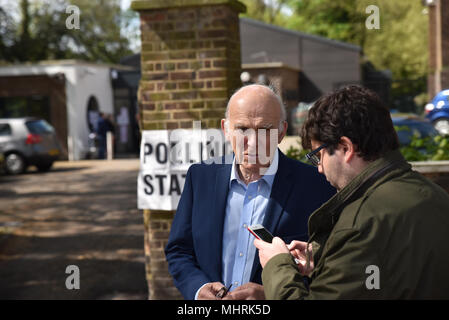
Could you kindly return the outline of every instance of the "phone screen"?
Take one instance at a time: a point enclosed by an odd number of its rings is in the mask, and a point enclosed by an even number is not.
[[[255,226],[248,227],[248,229],[253,235],[262,240],[270,243],[272,242],[273,236],[271,233],[262,226],[260,225],[253,225]]]

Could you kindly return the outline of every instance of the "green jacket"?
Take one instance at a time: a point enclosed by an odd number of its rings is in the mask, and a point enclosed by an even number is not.
[[[310,287],[307,288],[291,254],[280,254],[270,259],[263,270],[262,277],[266,299],[428,299],[449,298],[449,195],[441,188],[418,173],[411,170],[411,166],[403,158],[399,151],[393,151],[386,156],[375,161],[332,198],[313,213],[309,219],[309,231],[315,267],[310,276]]]

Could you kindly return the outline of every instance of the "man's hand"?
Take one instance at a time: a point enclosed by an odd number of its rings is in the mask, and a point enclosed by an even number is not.
[[[211,283],[208,283],[202,287],[198,294],[197,300],[217,300],[219,299],[215,296],[218,292],[223,286],[223,284],[219,282],[215,282]]]
[[[231,292],[230,292],[222,299],[225,300],[265,300],[265,296],[263,286],[259,284],[255,283],[249,282],[237,288]]]
[[[260,262],[263,268],[264,268],[265,264],[273,257],[281,253],[290,253],[290,251],[287,247],[283,240],[278,237],[274,237],[272,241],[272,243],[270,243],[257,239],[254,240],[254,244],[259,250],[259,256]]]
[[[309,249],[308,253],[306,249],[307,247],[307,243],[305,242],[294,240],[287,247],[290,251],[290,252],[295,258],[299,260],[299,262],[298,267],[301,274],[307,276],[313,271],[314,266],[312,252],[311,244],[309,244]],[[309,266],[307,266],[307,255],[309,255]]]

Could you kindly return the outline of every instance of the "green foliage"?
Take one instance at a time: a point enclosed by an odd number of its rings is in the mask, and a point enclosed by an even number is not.
[[[304,162],[304,163],[308,163],[305,157],[308,152],[310,152],[310,150],[303,149],[301,150],[292,146],[290,146],[288,150],[286,152],[286,156],[293,159]]]
[[[442,136],[428,137],[422,138],[415,134],[412,137],[410,145],[401,148],[401,152],[407,161],[430,161],[449,160],[449,136]]]
[[[128,37],[122,34],[121,30],[129,25],[130,20],[136,17],[122,13],[119,0],[63,0],[54,2],[41,0],[32,1],[28,0],[20,0],[19,12],[19,20],[2,8],[0,10],[0,60],[12,62],[37,61],[51,59],[84,59],[82,60],[116,63],[123,57],[132,53]],[[80,10],[80,29],[68,29],[65,22],[72,12],[66,13],[67,5],[76,5]]]
[[[352,43],[363,47],[366,32],[365,23],[366,15],[364,10],[361,10],[357,0],[317,0],[313,1],[299,0],[290,0],[289,4],[294,11],[294,13],[290,18],[287,25],[289,28],[333,39]]]
[[[278,25],[283,27],[287,27],[287,21],[288,17],[281,12],[282,8],[286,6],[290,0],[241,0],[241,2],[245,4],[247,8],[247,12],[242,16],[251,18],[257,20],[266,22],[266,23]]]
[[[438,135],[433,137],[429,137],[421,138],[416,132],[411,139],[411,143],[407,146],[401,147],[400,151],[407,161],[430,161],[449,160],[449,135],[443,136]],[[291,146],[286,152],[286,155],[291,158],[306,163],[308,163],[304,156],[311,150],[305,150]],[[409,130],[407,126],[399,127],[395,126],[395,130]]]
[[[348,42],[361,46],[366,58],[373,63],[377,69],[390,69],[395,79],[411,78],[415,79],[427,74],[428,54],[427,46],[428,26],[428,16],[421,0],[317,0],[313,1],[299,0],[290,0],[289,5],[296,11],[290,19],[287,27],[338,40]],[[370,5],[375,5],[379,7],[380,29],[368,30],[365,26],[365,22],[369,15],[365,10]]]

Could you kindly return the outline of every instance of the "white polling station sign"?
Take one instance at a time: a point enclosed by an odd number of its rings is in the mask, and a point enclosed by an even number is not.
[[[193,129],[157,130],[143,131],[142,135],[140,157],[140,171],[138,177],[138,209],[166,210],[176,210],[184,185],[186,174],[191,164],[227,154],[230,149],[229,144],[225,140],[221,130],[213,129],[201,130],[195,123]]]

